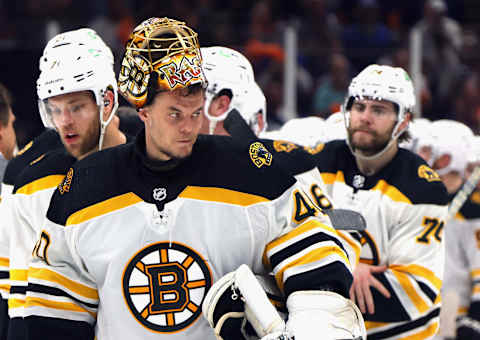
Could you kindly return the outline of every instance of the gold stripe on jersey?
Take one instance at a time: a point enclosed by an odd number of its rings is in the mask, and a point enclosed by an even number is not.
[[[332,227],[322,223],[316,220],[310,220],[300,225],[296,228],[269,243],[266,247],[265,253],[268,253],[274,248],[300,235],[317,228],[323,229],[328,232],[336,234],[336,230]]]
[[[421,277],[425,279],[429,282],[438,290],[440,290],[442,284],[442,280],[440,278],[436,277],[434,273],[430,270],[422,266],[414,264],[408,265],[390,265],[390,269],[397,271],[403,272],[408,274],[409,273],[413,275]]]
[[[480,269],[474,269],[476,270],[472,270],[471,273],[471,277],[473,278],[480,277]]]
[[[472,294],[476,294],[480,293],[480,286],[476,285],[472,288]]]
[[[367,330],[373,329],[386,326],[390,324],[389,323],[383,322],[377,322],[369,321],[365,321],[365,326]]]
[[[42,280],[47,281],[58,284],[77,294],[86,298],[90,299],[99,300],[98,291],[95,289],[71,280],[66,277],[51,270],[44,268],[40,268],[30,267],[28,273],[28,278],[36,278]]]
[[[354,241],[345,233],[341,231],[337,231],[337,233],[341,239],[348,243],[348,244],[355,254],[355,264],[358,264],[360,260],[361,247],[358,243]]]
[[[370,190],[376,190],[380,191],[384,195],[390,197],[393,201],[398,202],[402,202],[412,204],[412,202],[399,190],[394,186],[390,184],[383,180],[379,180],[377,184]],[[335,172],[337,173],[321,173],[322,178],[325,184],[333,184],[336,182],[345,182],[344,172],[340,171]]]
[[[429,307],[415,289],[413,285],[410,280],[409,275],[392,269],[392,272],[405,292],[409,297],[414,304],[418,311],[422,314],[426,313],[429,309]]]
[[[10,285],[8,284],[0,284],[0,291],[2,291],[9,292],[10,290]]]
[[[196,199],[206,201],[225,203],[235,205],[244,206],[248,206],[259,203],[264,202],[270,201],[264,197],[252,194],[245,193],[227,189],[214,187],[209,187],[187,186],[179,195],[178,197],[192,199]]]
[[[25,299],[11,298],[9,298],[8,301],[8,307],[9,309],[13,309],[23,307],[25,306]]]
[[[412,202],[399,190],[395,187],[383,180],[379,180],[378,183],[370,190],[377,190],[381,192],[382,194],[387,196],[396,202],[402,202],[410,204],[412,204]]]
[[[428,326],[427,328],[422,330],[417,333],[407,336],[399,338],[397,339],[400,340],[421,340],[429,338],[436,334],[439,328],[439,322],[437,321],[429,325]]]
[[[345,182],[344,175],[342,171],[337,171],[337,173],[327,173],[321,172],[321,177],[325,184],[332,184],[335,182]]]
[[[28,296],[26,300],[26,308],[33,307],[42,307],[70,311],[78,312],[87,313],[95,319],[96,319],[97,312],[92,312],[76,304],[68,302],[61,302],[44,299],[36,297]]]
[[[63,179],[66,175],[50,175],[45,177],[35,180],[19,188],[16,192],[21,194],[30,195],[36,192],[54,187],[60,184]]]
[[[16,269],[11,269],[10,272],[10,280],[15,281],[27,281],[28,277],[28,270]]]
[[[0,258],[0,267],[9,267],[9,258],[1,257]]]
[[[283,278],[285,271],[295,266],[300,266],[316,262],[328,257],[335,256],[338,260],[338,256],[343,259],[344,263],[346,263],[348,268],[348,265],[349,262],[344,252],[337,246],[323,246],[313,250],[303,255],[302,257],[290,262],[277,270],[275,274],[275,279],[281,291],[284,291]]]
[[[76,212],[69,216],[66,222],[66,226],[79,224],[86,221],[94,218],[126,207],[144,201],[135,194],[131,192],[123,194],[92,205],[82,209]]]
[[[455,216],[453,217],[456,219],[462,221],[466,220],[466,218],[460,213],[462,212],[457,212]]]

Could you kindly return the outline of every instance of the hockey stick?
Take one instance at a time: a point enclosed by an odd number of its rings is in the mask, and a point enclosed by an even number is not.
[[[476,166],[473,171],[471,175],[454,197],[448,207],[447,221],[455,216],[468,198],[475,188],[480,179],[480,166]]]

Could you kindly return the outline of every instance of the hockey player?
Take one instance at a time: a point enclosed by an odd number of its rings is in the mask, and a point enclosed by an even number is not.
[[[201,48],[203,63],[203,69],[208,82],[206,93],[205,107],[204,114],[206,118],[203,121],[201,132],[205,134],[226,135],[230,135],[224,128],[223,123],[232,109],[236,109],[240,113],[252,130],[257,136],[261,133],[266,130],[266,100],[262,91],[256,83],[254,79],[253,69],[247,58],[239,52],[230,48],[219,46]]]
[[[157,339],[162,336],[178,339],[214,339],[214,332],[200,315],[202,301],[213,282],[245,263],[257,273],[274,272],[278,283],[288,297],[287,302],[293,323],[286,326],[301,340],[300,332],[312,334],[324,333],[326,339],[352,339],[358,336],[358,318],[353,304],[347,299],[351,278],[347,257],[327,219],[309,203],[293,178],[278,169],[270,153],[258,141],[242,148],[227,136],[198,135],[202,124],[205,80],[201,67],[201,57],[196,33],[181,22],[166,18],[149,18],[136,27],[128,42],[119,77],[119,90],[137,110],[146,127],[134,143],[96,153],[75,164],[53,196],[29,271],[29,286],[26,309],[29,339],[73,339]]]
[[[109,124],[113,118],[118,105],[115,75],[113,69],[113,57],[111,51],[93,30],[85,28],[60,34],[49,41],[40,60],[40,73],[37,85],[40,113],[45,126],[56,129],[64,147],[43,154],[31,162],[16,179],[13,194],[3,207],[2,228],[6,228],[10,243],[9,252],[10,289],[8,304],[10,317],[8,339],[23,339],[25,335],[25,327],[23,321],[27,280],[28,262],[47,210],[49,201],[53,192],[65,177],[72,177],[66,172],[74,162],[98,150],[123,143],[127,140],[114,124]],[[65,186],[61,190],[69,190]]]
[[[436,156],[435,163],[439,173],[450,194],[449,217],[445,227],[446,253],[444,284],[442,288],[441,335],[446,338],[455,336],[456,339],[475,339],[480,337],[480,289],[479,285],[480,253],[479,241],[480,229],[480,205],[479,192],[474,190],[463,203],[458,204],[456,199],[458,195],[463,195],[465,175],[466,170],[478,164],[479,156],[478,142],[475,146],[473,133],[467,126],[457,121],[441,120],[432,123],[435,140],[434,152]],[[450,137],[446,140],[442,137],[446,135]]]
[[[347,128],[347,139],[327,143],[321,152],[316,155],[319,169],[326,184],[327,192],[339,208],[347,208],[361,212],[366,219],[367,227],[360,240],[362,244],[360,263],[354,271],[354,282],[350,291],[351,298],[357,303],[365,318],[368,338],[377,339],[401,339],[408,338],[429,339],[438,331],[439,293],[442,280],[444,255],[442,240],[442,230],[447,209],[447,193],[437,174],[417,155],[398,147],[398,143],[405,139],[408,125],[415,100],[413,85],[408,75],[403,69],[379,65],[370,65],[359,73],[351,82],[343,109]]]

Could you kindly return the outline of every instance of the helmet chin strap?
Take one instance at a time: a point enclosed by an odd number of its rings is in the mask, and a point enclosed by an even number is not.
[[[347,136],[346,141],[349,148],[353,155],[358,158],[364,160],[374,160],[379,158],[394,145],[397,141],[400,135],[405,131],[407,127],[400,131],[399,130],[400,125],[403,121],[399,121],[396,125],[389,141],[385,147],[380,151],[374,155],[368,156],[362,154],[357,151],[356,152],[351,144],[350,139],[347,134]]]
[[[98,151],[102,150],[103,146],[104,138],[106,130],[109,124],[112,120],[118,107],[118,103],[116,102],[115,102],[111,112],[107,120],[105,121],[103,120],[104,106],[105,105],[100,105],[99,113],[100,123],[100,133],[98,145]]]

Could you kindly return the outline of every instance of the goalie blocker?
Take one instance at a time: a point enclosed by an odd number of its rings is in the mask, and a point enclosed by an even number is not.
[[[313,335],[322,334],[322,338],[326,340],[366,340],[366,332],[362,315],[356,306],[350,301],[335,293],[328,291],[298,291],[291,294],[287,299],[288,319],[286,324],[268,299],[264,290],[247,265],[242,265],[234,272],[229,273],[216,282],[210,289],[202,305],[203,314],[210,324],[218,340],[249,340],[253,339],[272,340],[309,340]]]

